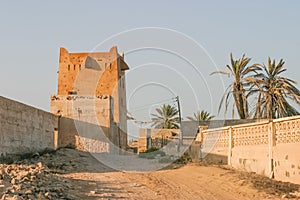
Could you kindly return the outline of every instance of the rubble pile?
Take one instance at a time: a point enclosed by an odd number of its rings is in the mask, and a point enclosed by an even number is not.
[[[17,161],[12,164],[0,164],[0,200],[8,200],[12,199],[16,200],[29,199],[75,199],[76,197],[72,195],[72,190],[74,190],[70,180],[59,176],[59,173],[63,173],[67,170],[71,170],[76,165],[70,161],[63,161],[57,162],[57,156],[47,153],[42,156],[36,155],[33,158]],[[60,159],[63,159],[62,155]]]

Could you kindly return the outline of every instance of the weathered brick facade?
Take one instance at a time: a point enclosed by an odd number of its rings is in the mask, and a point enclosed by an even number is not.
[[[51,113],[61,116],[97,125],[108,128],[107,137],[115,144],[123,148],[127,145],[126,97],[125,70],[130,69],[124,60],[124,56],[119,55],[117,51],[117,47],[112,47],[109,52],[97,52],[75,53],[70,53],[64,48],[60,48],[60,53],[58,79],[58,94],[51,96]]]

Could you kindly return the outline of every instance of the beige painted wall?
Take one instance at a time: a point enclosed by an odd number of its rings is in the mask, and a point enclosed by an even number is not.
[[[271,176],[270,161],[271,161],[269,143],[270,125],[268,120],[260,122],[240,125],[234,126],[232,128],[232,152],[230,160],[232,166],[245,171],[254,172],[267,176]]]
[[[269,166],[269,156],[268,145],[258,145],[254,147],[252,146],[248,146],[236,147],[232,148],[232,150],[231,165],[241,170],[251,172],[255,172],[259,174],[264,175],[269,177],[271,172],[270,173]]]
[[[206,129],[206,127],[199,127],[199,131],[200,131],[195,141],[199,141],[200,138],[205,139],[205,142],[202,143],[202,147],[200,155],[201,159],[205,158],[205,161],[209,163],[226,164],[227,164],[228,148],[229,133],[229,129],[228,127],[216,129]]]
[[[276,143],[273,148],[274,170],[274,177],[284,181],[288,181],[298,183],[300,183],[300,116],[297,117],[283,118],[284,119],[274,120],[275,137]]]
[[[215,163],[223,163],[223,158],[227,159],[229,165],[242,170],[251,172],[255,172],[269,177],[273,177],[278,180],[293,182],[300,184],[300,116],[295,116],[293,117],[284,118],[273,120],[266,120],[254,123],[245,124],[215,129],[201,129],[201,132],[197,136],[196,141],[201,142],[202,148],[200,154],[203,158]]]
[[[300,147],[299,143],[295,143],[293,144],[277,144],[275,148],[274,146],[273,152],[274,164],[274,176],[279,179],[283,181],[287,181],[300,183]]]

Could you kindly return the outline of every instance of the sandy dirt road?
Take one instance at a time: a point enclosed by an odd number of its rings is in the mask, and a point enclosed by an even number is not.
[[[123,172],[112,169],[102,164],[86,152],[81,152],[71,149],[61,149],[57,152],[21,161],[14,164],[8,164],[0,165],[2,176],[0,192],[0,199],[71,199],[91,200],[106,199],[134,199],[138,200],[163,199],[168,199],[172,200],[181,199],[185,200],[194,199],[220,200],[261,199],[284,199],[292,197],[300,199],[290,194],[295,193],[299,194],[299,186],[294,184],[278,182],[264,177],[253,174],[235,171],[225,166],[204,166],[198,163],[183,165],[173,164],[167,169],[148,172]],[[36,176],[32,176],[35,172]]]
[[[73,179],[77,186],[76,192],[78,196],[87,199],[165,199],[239,199],[273,199],[278,197],[268,195],[263,192],[259,192],[246,184],[235,175],[226,170],[215,167],[207,167],[201,166],[189,165],[178,169],[166,170],[144,173],[113,172],[97,173],[74,173],[62,175],[65,177]]]
[[[283,193],[276,193],[273,187],[279,187],[271,181],[267,184],[264,177],[257,176],[253,177],[253,174],[244,173],[241,177],[241,173],[227,168],[215,166],[205,166],[198,164],[190,164],[173,169],[167,169],[149,172],[127,172],[111,171],[107,169],[99,172],[96,162],[87,157],[84,163],[88,163],[85,169],[89,169],[89,172],[73,172],[60,175],[63,177],[72,181],[75,187],[74,191],[77,197],[83,199],[171,199],[196,199],[219,200],[262,199],[281,199],[286,196],[284,193],[285,189],[283,188]],[[251,183],[250,179],[262,182],[264,186],[262,189],[257,189]],[[283,187],[289,187],[285,185]],[[269,187],[269,190],[265,189]]]

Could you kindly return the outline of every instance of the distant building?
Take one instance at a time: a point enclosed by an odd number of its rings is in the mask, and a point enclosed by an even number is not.
[[[115,144],[122,148],[126,148],[127,142],[127,121],[126,96],[125,71],[129,69],[128,65],[124,62],[124,55],[118,54],[117,47],[112,47],[109,52],[97,52],[75,53],[70,53],[64,48],[60,48],[60,52],[58,78],[58,90],[57,95],[51,95],[51,113],[76,120],[98,125],[102,126],[107,137]],[[118,126],[118,131],[115,130]]]

